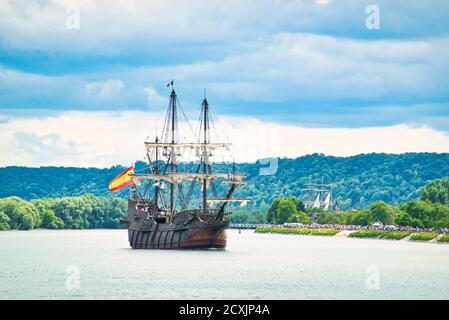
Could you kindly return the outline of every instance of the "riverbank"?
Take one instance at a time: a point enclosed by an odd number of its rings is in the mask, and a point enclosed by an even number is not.
[[[314,228],[309,228],[303,227],[299,228],[273,227],[257,227],[255,231],[257,233],[291,234],[295,235],[315,235],[319,236],[359,238],[381,239],[428,242],[449,243],[449,234],[439,234],[432,232],[393,231],[383,230],[367,230],[363,229],[355,230],[341,230],[334,228],[321,228],[314,226]]]
[[[272,227],[257,227],[255,232],[260,233],[274,233],[289,234],[312,235],[316,235],[333,236],[340,232],[339,230],[331,228],[314,229],[304,228],[292,228]]]

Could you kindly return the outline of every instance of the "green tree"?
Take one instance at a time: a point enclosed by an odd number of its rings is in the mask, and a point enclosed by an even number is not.
[[[438,203],[442,204],[449,205],[449,179],[438,179],[431,182],[424,187],[420,189],[420,194],[421,200],[426,200],[433,203]]]
[[[436,229],[445,228],[449,228],[449,218],[444,218],[446,219],[437,220],[439,221],[434,221],[432,227]]]
[[[416,226],[430,227],[430,223],[434,214],[434,207],[432,203],[428,201],[419,201],[414,200],[407,202],[400,205],[400,209],[405,212],[411,216]]]
[[[260,212],[254,212],[250,214],[248,214],[248,217],[246,223],[255,224],[260,224],[265,223],[265,217],[264,213]]]
[[[304,212],[297,212],[299,213],[294,213],[288,217],[288,221],[290,222],[294,222],[306,224],[309,224],[311,221],[310,217]]]
[[[59,229],[63,228],[64,224],[64,223],[61,218],[57,217],[53,210],[49,209],[44,210],[40,216],[41,216],[41,226],[42,228],[53,229]]]
[[[371,204],[370,208],[370,212],[373,220],[382,222],[384,224],[388,225],[392,223],[394,218],[393,213],[391,206],[382,201],[378,201]]]
[[[23,230],[27,230],[35,228],[39,226],[39,215],[35,207],[31,203],[27,202],[22,202],[17,205],[14,209],[12,213],[11,222],[11,227],[15,229]]]
[[[243,223],[247,223],[248,217],[248,216],[247,212],[243,211],[239,211],[234,213],[233,213],[230,218],[232,223],[243,224]]]
[[[279,199],[275,199],[268,210],[267,213],[266,219],[268,223],[275,223],[275,218],[277,214],[281,198],[277,198]]]
[[[319,224],[335,224],[339,223],[338,216],[336,213],[328,212],[321,212],[316,215],[316,222]]]
[[[422,222],[427,226],[434,228],[443,228],[447,225],[447,221],[449,221],[449,206],[438,203],[433,203],[432,206],[432,210],[427,218],[428,219]]]
[[[292,200],[296,207],[296,211],[299,212],[305,212],[306,210],[304,203],[299,199],[298,198],[293,196],[294,197],[290,197],[291,201]]]
[[[279,198],[274,201],[269,209],[267,213],[267,221],[278,224],[282,224],[288,221],[290,216],[297,213],[297,208],[295,202],[292,198]]]
[[[400,213],[395,217],[394,223],[399,226],[411,226],[414,224],[413,219],[410,215],[404,212]]]
[[[10,230],[10,224],[9,226],[10,220],[10,219],[4,212],[0,211],[0,230]]]
[[[347,215],[346,220],[346,224],[355,225],[370,225],[373,223],[373,219],[369,210],[356,210],[358,211],[348,212]]]
[[[278,209],[276,213],[276,223],[278,224],[282,224],[286,222],[287,222],[289,217],[297,212],[296,206],[292,199],[286,198],[285,198],[280,201]]]
[[[8,197],[10,198],[0,199],[0,211],[7,215],[10,220],[9,225],[11,229],[16,229],[25,230],[32,229],[39,226],[39,215],[36,209],[33,204],[18,197]]]

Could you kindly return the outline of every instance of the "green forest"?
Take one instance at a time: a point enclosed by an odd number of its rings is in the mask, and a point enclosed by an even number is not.
[[[250,209],[246,211],[242,209],[235,212],[231,217],[232,223],[272,223],[281,224],[287,222],[298,222],[305,223],[369,225],[378,221],[386,225],[391,224],[424,228],[449,228],[449,179],[437,179],[420,189],[420,199],[406,202],[399,205],[394,205],[379,201],[372,203],[369,208],[360,210],[344,211],[338,213],[328,212],[318,209],[306,210],[301,200],[295,197],[286,197],[275,199],[267,211]],[[55,229],[121,228],[120,220],[127,216],[127,200],[117,197],[97,197],[91,194],[87,194],[82,196],[74,197],[35,199],[30,201],[15,197],[0,198],[0,230],[8,230],[12,229],[25,230],[38,228]]]
[[[334,183],[334,196],[343,210],[358,208],[369,208],[372,203],[382,201],[392,204],[397,204],[419,199],[419,189],[432,180],[449,177],[449,154],[424,153],[382,154],[371,153],[347,157],[326,156],[322,154],[314,154],[292,159],[278,159],[275,174],[271,175],[259,174],[265,166],[262,162],[236,164],[237,171],[249,174],[246,185],[240,187],[235,196],[253,199],[245,210],[253,213],[252,217],[260,218],[274,200],[284,197],[296,197],[304,200],[304,184],[309,181],[319,182],[323,178],[325,183]],[[126,167],[114,166],[106,169],[90,168],[43,167],[38,168],[20,167],[8,167],[0,168],[0,177],[2,181],[0,188],[0,198],[16,196],[26,200],[45,198],[58,198],[80,196],[88,193],[97,196],[117,196],[125,199],[128,195],[127,189],[111,194],[108,189],[108,183]],[[214,171],[224,171],[230,164],[214,164]],[[146,163],[136,162],[136,172],[146,171]],[[223,191],[222,186],[217,184],[218,191]],[[194,166],[194,164],[183,164],[183,166]]]
[[[18,197],[11,197],[0,199],[0,230],[8,230],[12,229],[25,230],[38,228],[55,229],[63,229],[116,228],[121,228],[120,219],[126,218],[127,206],[127,201],[121,198],[115,197],[97,197],[90,194],[77,197],[69,197],[48,199],[35,199],[30,201],[24,200]]]
[[[333,212],[328,212],[321,209],[313,209],[309,211],[305,209],[303,203],[295,197],[281,198],[275,200],[266,213],[266,221],[270,223],[281,224],[288,222],[296,222],[306,224],[314,222],[320,224],[371,225],[376,222],[380,222],[386,225],[407,226],[420,228],[449,229],[449,179],[437,179],[420,189],[420,199],[407,201],[398,205],[388,204],[382,201],[377,201],[372,203],[369,208],[349,211]]]

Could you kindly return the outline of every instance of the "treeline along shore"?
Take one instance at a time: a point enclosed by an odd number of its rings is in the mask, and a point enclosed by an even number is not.
[[[246,207],[265,212],[276,199],[284,197],[298,196],[302,194],[305,183],[319,181],[323,178],[326,183],[333,183],[333,198],[337,200],[343,210],[369,207],[372,202],[381,201],[392,204],[398,204],[419,198],[419,189],[432,180],[449,178],[449,154],[426,153],[382,154],[371,153],[345,157],[326,156],[322,154],[312,154],[293,159],[279,158],[267,169],[265,162],[245,163],[236,163],[237,171],[248,174],[247,184],[238,188],[235,197],[252,199]],[[111,180],[127,168],[120,166],[113,166],[109,168],[44,167],[34,168],[28,167],[10,166],[0,168],[0,198],[17,196],[25,200],[81,196],[88,193],[97,196],[110,196],[107,186]],[[135,163],[136,173],[146,173],[149,165],[139,161]],[[218,172],[229,169],[229,164],[213,163],[214,171]],[[180,163],[180,170],[196,169],[197,163]],[[113,194],[125,199],[128,195],[128,190],[124,189]],[[216,187],[219,194],[225,191],[218,182]]]
[[[442,242],[449,240],[449,179],[436,179],[419,189],[419,198],[398,204],[389,204],[383,201],[374,202],[366,209],[354,209],[336,212],[325,211],[317,208],[306,209],[302,201],[295,197],[276,198],[267,210],[258,209],[255,213],[253,208],[243,209],[237,207],[233,208],[235,212],[231,217],[231,222],[238,223],[257,223],[268,224],[272,226],[257,228],[257,232],[285,233],[319,235],[337,235],[343,231],[351,233],[347,236],[354,237],[401,239],[408,237],[412,240],[420,240],[424,241],[438,238]],[[27,230],[39,228],[57,229],[123,228],[119,221],[127,216],[127,200],[120,197],[108,196],[95,196],[91,194],[86,194],[81,196],[25,200],[15,196],[0,199],[0,230]]]
[[[260,226],[255,231],[259,233],[273,233],[290,234],[335,236],[340,235],[357,238],[373,238],[399,240],[404,239],[415,241],[428,241],[449,242],[449,179],[437,179],[420,189],[420,199],[410,201],[397,205],[393,205],[380,201],[372,203],[369,208],[365,209],[336,212],[330,212],[319,209],[311,209],[307,210],[299,199],[293,197],[287,198],[281,198],[274,201],[267,213],[266,220],[272,224],[271,226]]]
[[[355,209],[344,211],[332,212],[317,208],[306,209],[302,201],[294,197],[284,198],[280,198],[274,201],[267,212],[266,221],[273,224],[281,224],[289,222],[308,224],[314,223],[319,224],[331,224],[365,226],[369,226],[377,223],[384,225],[392,225],[402,227],[411,227],[426,230],[442,230],[449,229],[449,179],[438,179],[431,182],[419,190],[420,198],[416,200],[412,200],[399,204],[388,204],[382,201],[373,202],[367,209]]]
[[[121,228],[120,220],[127,216],[127,201],[121,198],[115,197],[97,197],[90,194],[77,197],[69,197],[49,199],[35,199],[30,201],[24,200],[18,197],[11,197],[0,199],[0,230],[9,230],[14,229],[23,230],[27,230],[39,228],[54,229],[81,229],[104,228]]]

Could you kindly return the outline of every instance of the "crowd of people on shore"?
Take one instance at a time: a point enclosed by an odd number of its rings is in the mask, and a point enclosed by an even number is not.
[[[329,228],[336,229],[341,231],[370,230],[396,231],[424,232],[436,232],[440,234],[449,233],[449,229],[444,228],[437,230],[430,228],[422,228],[416,227],[402,226],[375,224],[370,226],[356,225],[330,224],[318,224],[314,223],[312,224],[290,223],[286,223],[278,227],[297,228],[320,229],[325,228]]]

